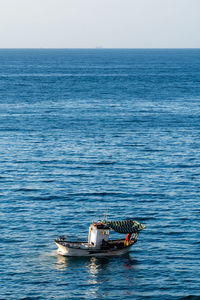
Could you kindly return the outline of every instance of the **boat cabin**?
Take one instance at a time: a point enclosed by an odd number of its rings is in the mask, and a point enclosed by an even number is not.
[[[94,248],[100,249],[103,243],[108,241],[110,233],[110,228],[106,225],[101,222],[97,222],[99,223],[92,223],[89,228],[88,240],[88,244],[91,246],[96,247]]]

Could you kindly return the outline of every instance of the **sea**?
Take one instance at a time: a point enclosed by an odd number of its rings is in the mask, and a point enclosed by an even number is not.
[[[170,299],[200,299],[200,77],[200,49],[0,49],[0,299]],[[54,241],[58,236],[65,235],[69,237],[87,239],[89,224],[105,218],[109,220],[121,220],[134,219],[146,226],[128,255],[116,257],[65,258],[57,255]],[[112,237],[119,236],[112,232]]]

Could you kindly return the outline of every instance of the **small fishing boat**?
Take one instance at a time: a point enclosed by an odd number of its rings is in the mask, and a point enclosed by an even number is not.
[[[64,256],[102,256],[121,255],[127,253],[133,245],[137,242],[137,238],[141,230],[145,228],[145,226],[138,222],[133,220],[121,221],[104,221],[106,220],[93,223],[89,226],[88,242],[80,241],[69,241],[67,237],[63,236],[56,238],[55,242],[58,247],[57,254]],[[126,234],[126,238],[123,239],[109,240],[110,231],[111,229],[119,233]]]

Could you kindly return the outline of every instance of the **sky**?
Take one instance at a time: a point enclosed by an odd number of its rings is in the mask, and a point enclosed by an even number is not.
[[[110,48],[200,48],[200,0],[0,0],[0,48],[93,48],[97,47]]]

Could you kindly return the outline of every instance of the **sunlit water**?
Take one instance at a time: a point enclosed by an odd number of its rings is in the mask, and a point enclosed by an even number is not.
[[[200,185],[200,50],[0,50],[0,216],[1,235],[0,254],[0,299],[65,299],[69,298],[90,299],[183,299],[200,299],[200,209],[199,205]],[[87,237],[89,224],[93,220],[102,219],[106,210],[108,219],[124,219],[132,217],[148,226],[139,236],[138,243],[134,245],[129,255],[109,258],[65,258],[57,256],[54,240],[57,236],[66,234]]]

